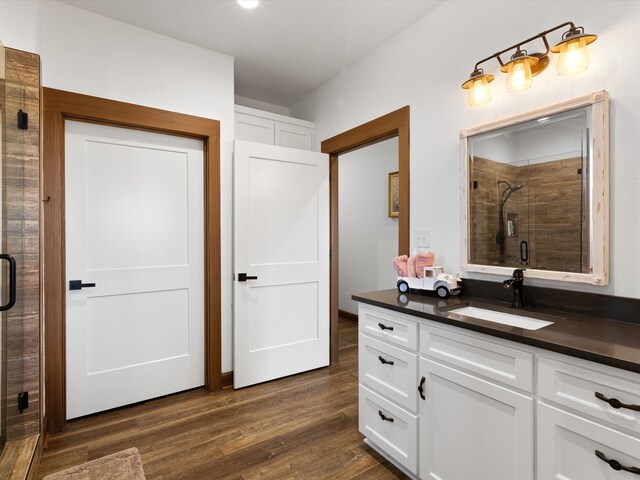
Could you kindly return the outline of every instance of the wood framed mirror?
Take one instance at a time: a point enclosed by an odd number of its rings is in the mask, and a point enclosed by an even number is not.
[[[526,269],[526,277],[603,285],[608,284],[609,256],[608,228],[609,208],[608,198],[609,142],[609,105],[607,91],[600,91],[590,95],[461,131],[461,233],[461,267],[463,271],[510,275],[515,268]]]

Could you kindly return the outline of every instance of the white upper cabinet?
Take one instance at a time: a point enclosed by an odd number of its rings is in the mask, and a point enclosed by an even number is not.
[[[315,125],[311,122],[242,106],[235,105],[235,139],[305,150],[314,150],[314,141]]]

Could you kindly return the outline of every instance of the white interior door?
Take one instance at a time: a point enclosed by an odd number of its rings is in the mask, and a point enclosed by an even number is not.
[[[197,140],[67,120],[65,144],[66,238],[67,309],[66,325],[67,415],[68,419],[204,385],[204,256],[203,143]],[[77,290],[69,289],[72,279],[95,285]]]
[[[329,185],[328,156],[320,153],[240,141],[235,141],[234,165],[234,387],[238,388],[328,365],[329,361]],[[240,273],[256,278],[241,282]]]

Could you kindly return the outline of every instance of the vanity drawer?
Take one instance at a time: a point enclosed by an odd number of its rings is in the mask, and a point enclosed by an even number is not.
[[[417,412],[417,400],[418,396],[417,389],[417,355],[382,341],[360,333],[359,338],[359,379],[360,383],[382,394],[401,406],[414,412]]]
[[[533,392],[533,354],[495,342],[479,338],[479,334],[463,334],[422,323],[420,327],[420,352],[431,357],[465,369],[483,376],[529,392]]]
[[[621,406],[617,408],[612,407],[607,401],[596,397],[596,392],[607,399],[615,399],[623,404],[636,407],[640,406],[640,376],[632,373],[607,367],[594,366],[590,368],[563,362],[545,357],[541,355],[538,359],[538,392],[539,396],[597,418],[628,429],[634,432],[640,432],[640,412]]]
[[[589,480],[628,480],[640,478],[638,474],[614,469],[595,453],[597,452],[607,460],[614,460],[629,468],[640,468],[640,439],[543,403],[538,403],[537,459],[538,479]]]
[[[413,473],[417,472],[418,421],[417,417],[402,409],[364,386],[360,385],[359,390],[359,430],[364,435],[384,452]]]
[[[418,342],[418,323],[404,315],[398,314],[385,310],[369,306],[365,306],[361,304],[359,307],[359,317],[358,319],[360,331],[394,344],[412,350],[417,350]]]

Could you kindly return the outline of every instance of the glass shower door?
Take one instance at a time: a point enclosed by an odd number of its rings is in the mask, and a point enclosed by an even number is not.
[[[22,62],[23,53],[0,45],[0,133],[2,149],[0,168],[0,332],[0,447],[39,432],[39,289],[39,110],[36,106],[39,101],[39,64],[25,66]]]

